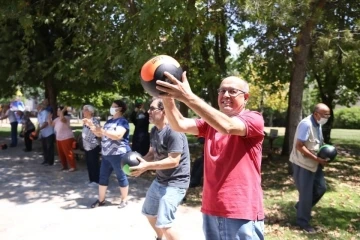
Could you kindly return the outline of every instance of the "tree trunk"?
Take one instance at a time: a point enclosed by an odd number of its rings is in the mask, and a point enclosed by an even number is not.
[[[195,34],[195,26],[188,28],[187,32],[185,32],[183,37],[184,47],[185,48],[181,49],[175,57],[178,59],[182,59],[183,61],[182,67],[184,71],[187,71],[187,77],[188,75],[189,65],[191,62],[192,42],[192,40]],[[194,0],[188,0],[186,8],[187,8],[187,11],[194,12],[196,12],[195,3],[197,2]],[[180,103],[180,110],[181,114],[185,117],[188,117],[188,110],[189,110],[188,106],[181,102]],[[188,25],[192,26],[189,22]]]
[[[53,114],[56,114],[57,106],[57,91],[55,88],[51,79],[48,78],[44,80],[45,90],[45,98],[47,98],[49,102],[49,104],[53,109]]]
[[[296,45],[294,49],[294,66],[290,83],[289,107],[288,108],[289,116],[286,131],[288,134],[288,141],[284,141],[283,146],[283,154],[290,155],[293,146],[294,138],[296,130],[298,124],[302,118],[302,99],[304,87],[305,78],[307,70],[307,66],[309,53],[311,45],[311,36],[315,25],[320,18],[319,10],[323,9],[323,8],[327,0],[319,0],[317,4],[313,7],[312,16],[305,23],[300,32],[297,39]],[[289,167],[290,172],[291,174],[291,168]],[[285,149],[289,151],[285,152]]]

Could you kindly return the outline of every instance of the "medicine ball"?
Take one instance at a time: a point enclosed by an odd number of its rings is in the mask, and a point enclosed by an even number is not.
[[[183,71],[179,63],[173,58],[169,56],[165,55],[161,55],[154,57],[149,60],[142,66],[140,75],[141,79],[141,83],[145,91],[156,98],[162,92],[156,89],[156,80],[160,80],[172,83],[164,74],[165,71],[171,74],[180,81],[182,80],[182,75]]]
[[[131,151],[129,152],[128,152],[122,157],[121,162],[121,167],[125,174],[129,175],[130,173],[129,167],[138,166],[140,162],[139,161],[137,158],[138,157],[142,157],[142,155],[135,151]]]
[[[337,155],[337,151],[335,147],[331,145],[327,144],[326,144],[322,146],[321,146],[318,152],[317,156],[321,158],[325,159],[329,161],[333,161]]]
[[[38,136],[36,132],[32,132],[29,137],[31,140],[37,140],[38,138]]]

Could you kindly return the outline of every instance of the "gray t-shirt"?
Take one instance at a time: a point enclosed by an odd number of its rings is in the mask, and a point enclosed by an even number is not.
[[[171,129],[169,125],[166,125],[163,129],[159,131],[155,125],[151,130],[150,136],[151,146],[154,151],[154,161],[160,161],[163,159],[168,157],[168,153],[181,153],[181,156],[179,164],[177,167],[171,169],[159,170],[156,171],[156,179],[159,183],[164,185],[182,188],[188,188],[190,179],[190,157],[188,143],[186,135],[182,133],[177,132]]]

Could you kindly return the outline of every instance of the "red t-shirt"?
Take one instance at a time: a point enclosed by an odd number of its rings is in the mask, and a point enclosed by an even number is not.
[[[197,119],[196,124],[198,128],[200,136],[205,138],[204,153],[204,181],[202,203],[201,211],[206,214],[215,216],[238,219],[253,220],[264,220],[263,201],[263,194],[261,184],[261,174],[262,144],[264,137],[264,121],[261,114],[253,111],[245,110],[237,116],[246,125],[247,133],[245,137],[233,135],[225,135],[220,133],[208,124],[203,119]]]

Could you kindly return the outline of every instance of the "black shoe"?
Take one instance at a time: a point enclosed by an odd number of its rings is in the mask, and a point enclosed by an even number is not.
[[[101,202],[98,200],[97,200],[89,207],[93,208],[100,207],[100,206],[104,206],[105,204],[105,200]]]
[[[309,225],[309,226],[304,227],[300,227],[303,231],[309,234],[315,234],[317,231],[313,227]]]
[[[43,161],[41,164],[43,165],[48,164],[47,162]]]
[[[33,150],[23,149],[24,152],[31,152]]]

